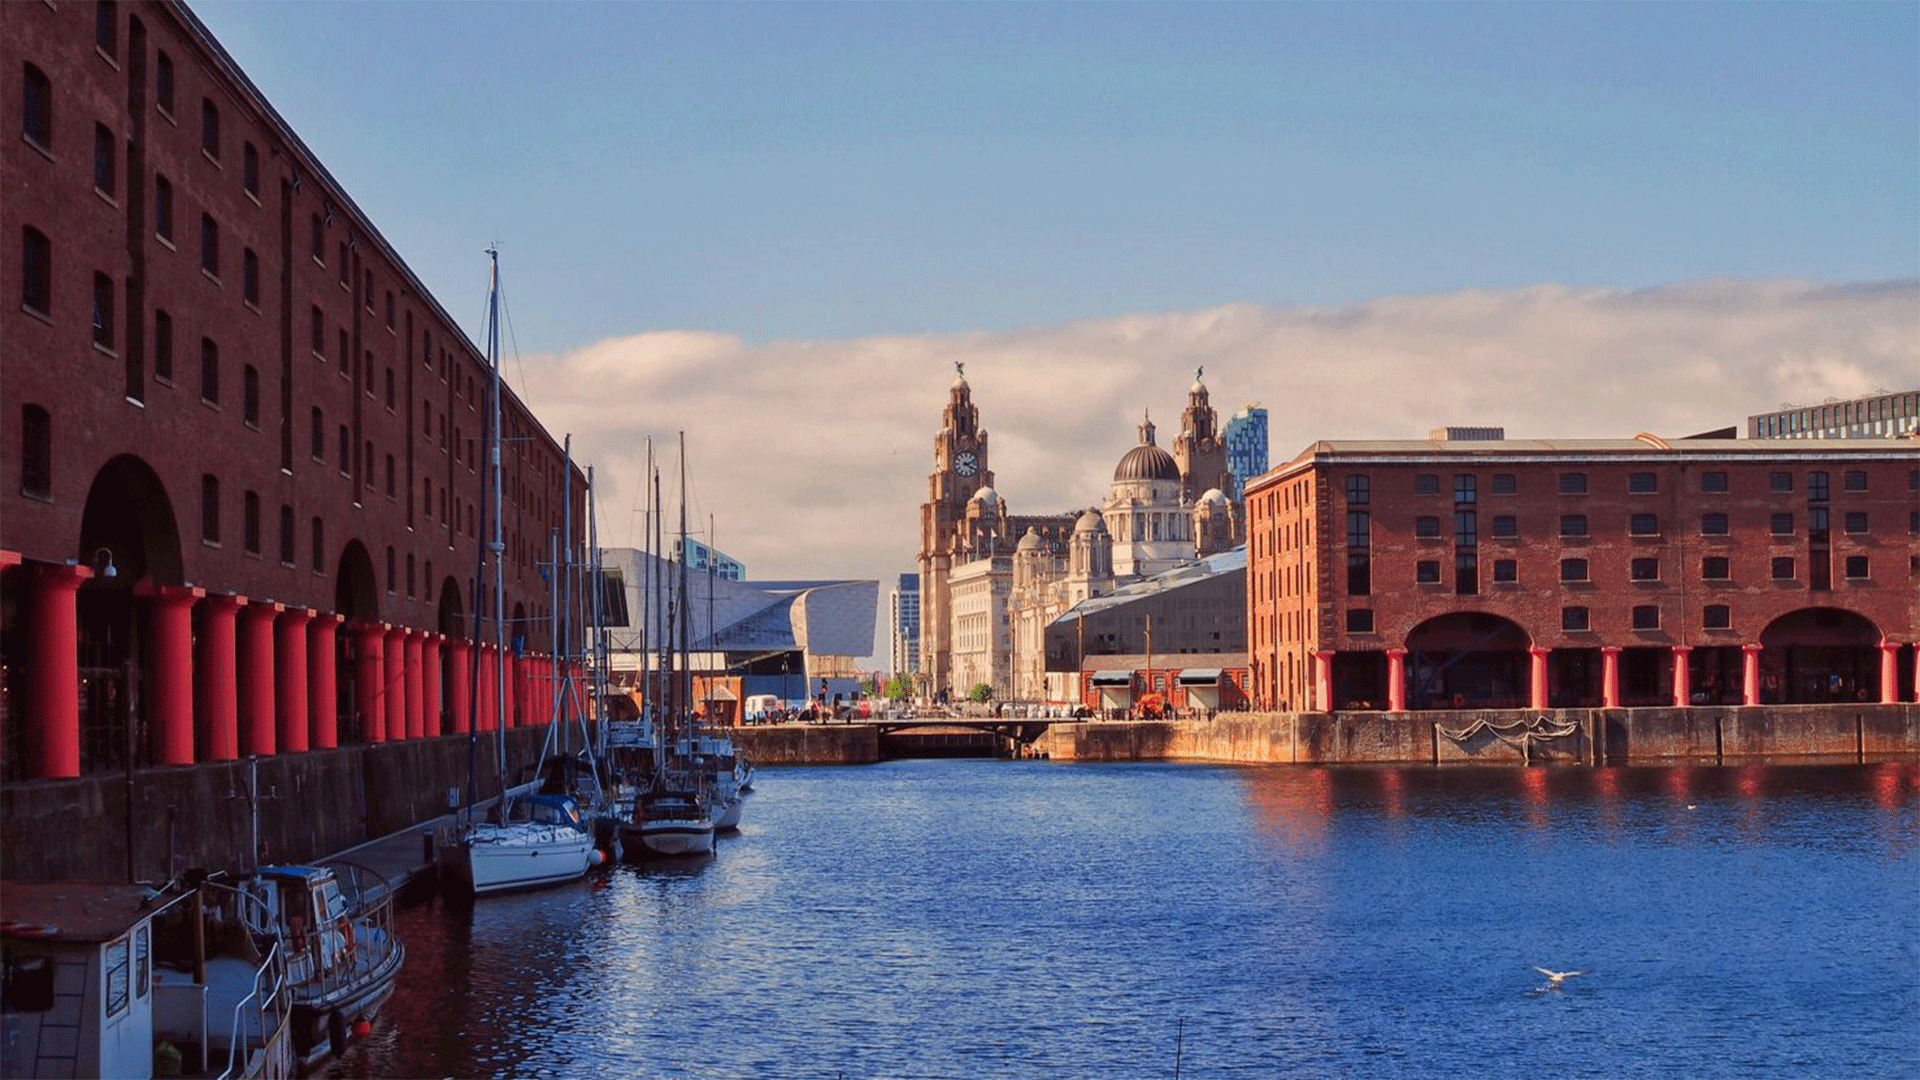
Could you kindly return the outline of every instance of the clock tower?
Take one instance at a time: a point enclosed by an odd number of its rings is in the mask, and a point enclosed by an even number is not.
[[[953,566],[972,559],[965,533],[967,502],[980,488],[993,486],[993,475],[988,465],[988,437],[980,422],[962,366],[958,364],[939,433],[934,437],[934,463],[929,478],[928,500],[921,506],[921,542],[919,554],[922,671],[929,677],[928,692],[950,691],[951,663],[949,574]]]

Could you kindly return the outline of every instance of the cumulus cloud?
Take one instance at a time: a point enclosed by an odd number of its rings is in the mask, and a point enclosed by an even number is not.
[[[1415,438],[1446,424],[1501,425],[1515,438],[1681,435],[1733,425],[1787,401],[1802,404],[1920,385],[1920,282],[1837,285],[1792,281],[1714,280],[1633,291],[1559,286],[1387,298],[1341,307],[1289,308],[1236,304],[1201,311],[1141,314],[992,333],[755,344],[721,333],[659,331],[606,340],[564,355],[524,358],[516,389],[552,432],[573,434],[576,457],[596,467],[602,544],[640,544],[647,436],[665,464],[672,507],[674,433],[686,431],[692,527],[703,534],[711,514],[717,546],[745,562],[754,578],[855,577],[887,579],[916,562],[919,506],[927,497],[933,443],[956,362],[963,362],[987,432],[996,487],[1017,513],[1055,512],[1096,504],[1148,410],[1169,446],[1195,366],[1201,366],[1221,421],[1245,403],[1269,409],[1272,464],[1286,461],[1316,439]]]

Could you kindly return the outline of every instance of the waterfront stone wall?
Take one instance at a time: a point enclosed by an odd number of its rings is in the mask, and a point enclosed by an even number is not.
[[[1225,713],[1212,720],[1167,722],[1087,722],[1055,724],[1031,749],[1058,760],[1181,760],[1259,764],[1359,765],[1534,764],[1640,765],[1908,759],[1920,757],[1920,705],[1829,705],[1691,708],[1450,711],[1411,713]],[[1552,733],[1570,725],[1569,735]]]
[[[878,728],[868,724],[785,724],[781,725],[738,727],[729,731],[737,748],[756,764],[871,764],[880,760]]]
[[[446,814],[448,789],[466,790],[470,746],[466,735],[259,758],[256,768],[247,761],[135,770],[132,774],[95,775],[72,780],[33,781],[0,786],[0,876],[10,880],[160,881],[186,868],[231,868],[247,863],[256,807],[263,862],[307,862]],[[509,783],[531,780],[545,729],[525,728],[507,731]],[[493,735],[479,736],[475,774],[481,798],[498,794]]]

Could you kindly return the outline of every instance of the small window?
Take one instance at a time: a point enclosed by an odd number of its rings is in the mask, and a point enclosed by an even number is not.
[[[50,81],[43,71],[31,63],[26,63],[24,69],[22,102],[23,108],[23,135],[44,150],[52,150],[53,102]]]
[[[351,377],[351,358],[349,333],[344,329],[337,331],[336,341],[340,376],[345,377]]]
[[[219,272],[219,236],[218,227],[211,215],[203,214],[201,228],[201,264],[204,271],[217,277]]]
[[[258,255],[250,248],[243,250],[243,299],[249,304],[258,307],[260,300],[260,269]]]
[[[242,182],[244,191],[257,199],[260,192],[260,166],[257,148],[250,141],[243,144]]]
[[[1658,606],[1652,605],[1639,605],[1632,608],[1632,629],[1637,630],[1657,630],[1660,626],[1660,610]]]
[[[1478,537],[1477,512],[1469,510],[1455,512],[1455,542],[1457,547],[1468,548],[1477,546]]]
[[[1660,577],[1659,568],[1659,559],[1652,557],[1643,557],[1631,560],[1630,567],[1630,578],[1634,581],[1658,581]]]
[[[51,315],[51,246],[46,236],[31,226],[24,226],[22,234],[22,252],[23,270],[21,303],[24,307],[43,315]]]
[[[1562,608],[1562,631],[1580,632],[1590,630],[1590,613],[1588,607],[1577,606]]]
[[[310,521],[310,565],[313,573],[324,573],[326,557],[324,541],[324,525],[321,517],[315,516]]]
[[[396,561],[396,549],[389,545],[386,549],[386,592],[391,595],[395,593],[397,584]]]
[[[1366,475],[1350,475],[1343,480],[1343,487],[1348,503],[1355,506],[1367,505],[1370,498],[1370,478]],[[431,347],[429,339],[426,349],[429,365],[431,367]]]
[[[159,237],[171,242],[174,234],[174,210],[173,189],[169,180],[164,175],[156,175],[154,182],[155,233]]]
[[[310,314],[310,350],[317,357],[324,360],[324,316],[321,309],[316,305],[311,307]]]
[[[219,110],[210,99],[203,98],[202,119],[202,150],[209,156],[217,160],[220,154],[220,119]]]
[[[1771,561],[1771,577],[1775,580],[1791,580],[1795,578],[1795,559],[1791,557],[1773,557]]]
[[[388,498],[395,498],[397,494],[396,481],[396,466],[395,457],[391,454],[387,454],[384,459],[385,471],[385,493]]]
[[[117,3],[113,0],[96,0],[96,45],[110,57],[115,55],[117,47],[117,28],[118,22]],[[119,1010],[110,1007],[109,1015]],[[123,969],[121,977],[124,981],[125,973]],[[121,961],[124,970],[124,956]]]
[[[52,428],[50,412],[37,404],[23,404],[22,409],[21,436],[22,442],[20,488],[24,494],[44,499],[52,496]]]
[[[1349,609],[1346,614],[1346,628],[1348,633],[1374,633],[1374,612],[1370,609]]]
[[[1708,471],[1701,474],[1702,489],[1703,493],[1725,493],[1729,490],[1727,473],[1723,471]]]
[[[203,474],[201,487],[202,507],[202,538],[205,543],[217,544],[220,540],[219,480],[210,474]]]
[[[1717,604],[1706,606],[1703,611],[1703,628],[1711,630],[1724,630],[1731,629],[1730,606]]]
[[[210,339],[203,338],[201,352],[200,393],[202,400],[211,403],[219,403],[219,361],[217,345]]]
[[[364,455],[362,459],[362,467],[364,478],[364,488],[371,490],[375,485],[375,456],[373,443],[369,440],[364,443]]]
[[[1436,560],[1421,560],[1416,563],[1416,583],[1438,583],[1440,579],[1440,563]]]
[[[1807,481],[1809,502],[1823,502],[1828,501],[1830,496],[1829,479],[1829,474],[1823,471],[1808,473]]]
[[[1492,536],[1497,539],[1514,539],[1518,537],[1517,518],[1511,515],[1497,515],[1492,520]]]
[[[1477,496],[1477,481],[1475,476],[1468,474],[1455,475],[1454,482],[1454,501],[1458,504],[1471,504],[1476,502]]]
[[[1586,473],[1570,472],[1559,474],[1559,493],[1563,495],[1571,495],[1586,494],[1588,490]]]
[[[1843,474],[1843,489],[1848,492],[1864,492],[1868,490],[1868,482],[1867,473],[1863,471],[1848,471]]]
[[[311,411],[311,444],[310,453],[312,458],[316,461],[324,462],[325,458],[324,421],[323,410],[318,406],[312,406]]]
[[[388,410],[393,410],[396,405],[396,381],[393,369],[389,366],[385,371],[385,405]]]
[[[1415,477],[1414,491],[1415,495],[1426,496],[1437,495],[1439,491],[1439,476],[1432,474],[1420,474]]]
[[[1770,491],[1776,493],[1791,493],[1794,489],[1793,473],[1784,471],[1770,472],[1769,483]]]
[[[131,990],[131,975],[130,970],[131,948],[130,938],[123,937],[108,944],[105,950],[103,962],[106,989],[105,994],[106,1015],[111,1018],[128,1009]],[[109,8],[109,4],[102,2],[99,6],[103,9]]]
[[[1513,583],[1517,581],[1517,560],[1506,559],[1493,561],[1493,575],[1492,580],[1496,583]]]
[[[371,313],[374,309],[374,293],[373,276],[370,269],[363,272],[363,303],[365,310]]]
[[[295,518],[292,505],[282,504],[279,514],[278,552],[280,562],[289,566],[293,565],[296,559],[295,530]]]
[[[260,399],[259,376],[257,368],[250,364],[243,366],[243,421],[249,426],[258,428],[260,416]]]
[[[1869,532],[1868,521],[1868,513],[1859,511],[1850,511],[1845,514],[1844,521],[1845,532],[1852,534],[1864,534]]]
[[[1658,479],[1656,473],[1643,471],[1630,473],[1628,484],[1628,492],[1632,494],[1647,494],[1658,493]]]
[[[261,553],[261,507],[259,495],[251,490],[244,494],[243,507],[244,546],[247,553],[257,555]]]
[[[164,310],[156,309],[154,319],[154,366],[156,378],[170,381],[173,377],[173,332],[170,314]]]
[[[1792,535],[1794,531],[1794,515],[1789,512],[1775,512],[1770,515],[1770,534],[1775,536]]]
[[[92,338],[94,345],[110,351],[114,345],[114,287],[111,279],[104,274],[96,272],[94,276],[92,323]]]
[[[324,227],[321,216],[316,212],[310,216],[310,257],[316,262],[324,266],[324,248],[323,239]]]
[[[1702,516],[1701,523],[1701,534],[1709,536],[1721,536],[1728,535],[1729,527],[1728,516],[1723,513],[1707,513]]]
[[[1585,515],[1572,514],[1574,515],[1561,515],[1559,535],[1563,537],[1583,537],[1588,535],[1588,523]]]
[[[1495,473],[1491,478],[1491,490],[1493,495],[1514,495],[1517,491],[1517,482],[1514,474]]]
[[[1659,535],[1658,515],[1641,513],[1630,515],[1630,535],[1637,536],[1655,536]]]
[[[1730,559],[1722,556],[1709,556],[1702,559],[1702,580],[1723,581],[1730,579]]]
[[[96,123],[94,147],[94,185],[97,190],[109,196],[113,195],[115,190],[115,140],[111,131],[103,125]]]
[[[385,294],[385,322],[388,329],[393,329],[395,325],[395,309],[394,296],[391,290],[387,290]]]
[[[1870,578],[1869,563],[1869,557],[1865,555],[1848,555],[1845,560],[1845,577],[1850,580],[1865,580]]]
[[[1584,582],[1589,581],[1589,567],[1588,560],[1581,558],[1569,558],[1560,560],[1560,582]]]
[[[162,111],[170,115],[175,111],[175,72],[173,60],[167,52],[160,50],[157,57],[155,88],[156,104]]]
[[[1440,530],[1440,519],[1436,516],[1422,516],[1416,518],[1416,529],[1415,534],[1418,539],[1437,538],[1441,535]]]

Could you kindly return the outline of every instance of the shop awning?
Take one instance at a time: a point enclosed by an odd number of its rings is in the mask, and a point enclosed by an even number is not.
[[[1210,669],[1200,668],[1182,670],[1178,676],[1178,684],[1182,686],[1198,686],[1218,684],[1224,670],[1216,668]]]
[[[1131,686],[1133,679],[1133,674],[1129,671],[1096,671],[1092,673],[1091,685],[1096,687],[1109,686]]]

